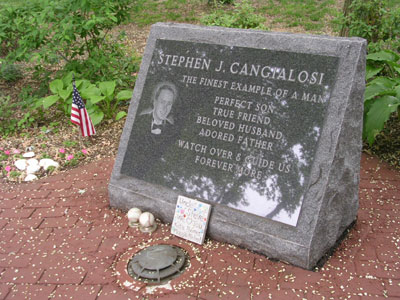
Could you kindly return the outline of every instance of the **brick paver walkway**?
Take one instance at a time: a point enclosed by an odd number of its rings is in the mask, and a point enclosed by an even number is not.
[[[129,227],[123,212],[109,208],[107,186],[113,163],[112,159],[88,165],[32,183],[15,185],[1,183],[0,189],[0,299],[121,299],[152,299],[158,297],[164,299],[332,299],[400,299],[400,172],[393,170],[375,158],[363,155],[361,173],[359,218],[355,226],[334,254],[319,271],[311,272],[279,262],[271,261],[264,257],[226,244],[210,241],[196,250],[198,262],[191,265],[193,276],[178,289],[157,291],[149,295],[145,289],[135,292],[121,288],[115,266],[119,257],[130,248],[141,244],[163,242],[188,243],[169,234],[169,225],[160,225],[158,230],[150,236]]]

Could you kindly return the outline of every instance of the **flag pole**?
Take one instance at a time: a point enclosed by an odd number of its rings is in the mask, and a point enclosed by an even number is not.
[[[80,147],[81,151],[83,148],[83,135],[82,137],[79,133],[78,135],[78,140]],[[75,78],[75,76],[73,72],[72,74],[73,86],[76,87]]]

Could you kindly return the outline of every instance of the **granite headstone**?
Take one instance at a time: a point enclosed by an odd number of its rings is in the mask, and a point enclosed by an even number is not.
[[[111,206],[126,210],[135,207],[151,211],[165,222],[172,222],[177,198],[181,195],[207,202],[213,206],[207,233],[210,237],[235,244],[305,268],[312,268],[356,218],[358,206],[359,167],[360,163],[366,42],[362,39],[290,34],[165,23],[159,23],[152,26],[119,148],[109,187]]]

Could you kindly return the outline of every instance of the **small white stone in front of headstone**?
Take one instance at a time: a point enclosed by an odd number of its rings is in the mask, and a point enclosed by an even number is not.
[[[33,174],[39,171],[40,170],[40,166],[38,165],[28,165],[26,169],[26,173],[29,174]]]
[[[57,168],[59,167],[59,163],[51,159],[41,159],[39,163],[40,166],[44,168],[44,170],[46,170],[50,167],[54,167]]]
[[[28,153],[24,153],[23,156],[25,158],[31,158],[35,156],[35,153],[33,152],[26,152]]]
[[[209,219],[211,209],[211,205],[189,198],[183,196],[179,196],[177,202],[173,222],[171,228],[171,233],[175,235],[188,240],[199,244],[203,244]]]
[[[14,164],[17,168],[18,169],[21,171],[25,170],[27,166],[27,161],[24,159],[21,159],[17,160]]]
[[[29,174],[25,177],[24,181],[32,181],[37,179],[37,176],[33,174]]]
[[[39,161],[36,159],[32,158],[28,160],[27,159],[27,164],[30,166],[34,166],[39,165]]]

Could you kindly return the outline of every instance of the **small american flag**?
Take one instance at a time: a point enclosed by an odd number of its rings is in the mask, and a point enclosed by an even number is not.
[[[80,95],[76,87],[75,82],[74,80],[73,82],[73,94],[72,92],[73,99],[71,111],[71,122],[75,124],[80,126],[81,130],[83,136],[90,136],[95,134],[96,133],[94,127]]]

